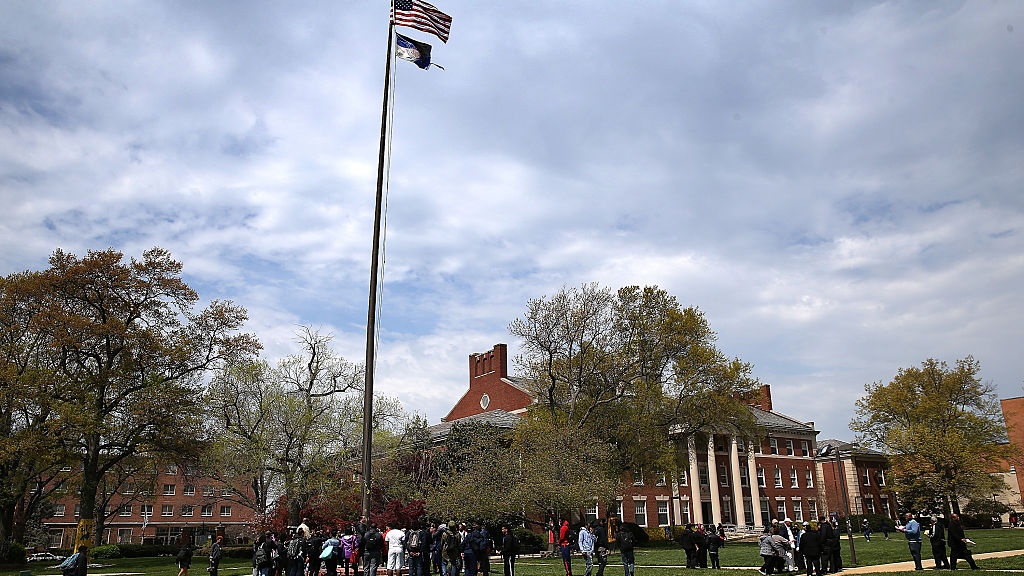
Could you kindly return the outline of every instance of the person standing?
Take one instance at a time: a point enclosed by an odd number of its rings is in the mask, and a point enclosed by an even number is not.
[[[837,573],[843,570],[841,547],[840,541],[841,535],[838,526],[838,520],[830,521],[831,531],[831,537],[829,542],[830,564],[830,572]]]
[[[405,558],[405,542],[406,536],[404,531],[399,527],[392,528],[386,525],[386,529],[384,537],[387,547],[387,561],[386,570],[387,576],[401,576]]]
[[[949,561],[951,570],[956,570],[957,563],[958,559],[965,559],[973,571],[979,569],[973,558],[969,548],[974,543],[966,535],[959,515],[955,513],[950,516],[950,524],[948,533],[950,552]]]
[[[579,532],[578,541],[578,548],[585,562],[586,567],[584,576],[591,576],[594,564],[595,538],[592,529],[589,525],[584,525]]]
[[[572,576],[571,563],[571,545],[572,545],[568,520],[563,520],[559,532],[558,543],[560,550],[566,576]]]
[[[685,563],[687,569],[693,569],[697,567],[697,554],[696,533],[693,528],[693,524],[687,524],[681,532],[678,540],[681,547],[683,548],[686,560]]]
[[[624,576],[634,576],[635,568],[634,537],[626,524],[621,524],[616,535],[624,571]]]
[[[935,563],[935,569],[950,568],[949,561],[946,554],[946,540],[945,529],[940,520],[934,513],[930,518],[931,524],[927,533],[930,542],[932,553]]]
[[[219,565],[223,555],[223,549],[222,545],[223,539],[223,535],[218,535],[211,547],[209,554],[209,566],[208,571],[211,576],[218,576]]]
[[[799,547],[800,547],[799,553],[803,560],[807,576],[821,576],[823,573],[821,567],[822,545],[822,536],[820,530],[812,530],[809,523],[805,522],[805,527],[800,537]]]
[[[719,549],[725,544],[725,540],[718,531],[712,528],[708,533],[706,537],[708,554],[710,562],[710,567],[713,569],[720,569]]]
[[[518,552],[519,545],[517,539],[507,525],[502,525],[502,535],[501,554],[503,561],[503,576],[515,576],[515,563]]]
[[[311,531],[311,536],[307,544],[308,564],[307,568],[309,576],[319,576],[320,569],[323,564],[321,557],[323,551],[325,538],[322,530]]]
[[[889,536],[890,528],[888,519],[882,519],[880,528],[883,533],[885,540],[889,540]]]
[[[915,564],[915,570],[923,570],[921,558],[921,549],[922,545],[920,524],[914,519],[913,514],[909,513],[905,514],[906,523],[902,526],[897,526],[897,530],[904,532],[907,539],[910,552]]]
[[[598,521],[595,520],[592,524],[595,537],[595,558],[598,564],[596,576],[604,576],[604,571],[607,564],[607,560],[609,552],[609,543],[605,518]]]
[[[818,523],[819,538],[821,547],[820,560],[820,570],[822,574],[838,571],[838,569],[831,566],[833,556],[831,548],[835,534],[835,529],[825,516],[820,516]]]
[[[763,564],[758,570],[759,574],[766,575],[775,574],[776,560],[775,548],[772,538],[772,530],[770,526],[766,525],[758,540],[759,549],[759,553],[763,559]]]
[[[363,570],[364,576],[376,576],[379,567],[381,563],[384,545],[383,538],[376,524],[371,522],[368,526],[363,539]]]

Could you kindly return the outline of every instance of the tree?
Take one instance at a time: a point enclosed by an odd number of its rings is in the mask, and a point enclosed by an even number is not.
[[[253,354],[260,348],[255,336],[237,333],[247,317],[246,310],[227,301],[214,301],[197,313],[198,294],[181,279],[182,265],[163,249],[148,249],[140,260],[123,261],[123,254],[115,250],[91,251],[82,259],[57,249],[50,259],[50,268],[43,272],[37,289],[41,305],[29,329],[45,346],[43,367],[52,371],[57,384],[48,400],[59,417],[64,448],[80,462],[81,517],[78,532],[78,545],[102,535],[94,532],[100,486],[105,475],[125,460],[142,455],[179,455],[186,460],[196,459],[201,448],[193,439],[201,428],[200,391],[204,376],[224,361]]]
[[[1005,430],[994,386],[982,382],[979,377],[980,363],[968,355],[952,367],[935,359],[925,360],[920,367],[900,368],[890,383],[877,382],[865,385],[866,395],[856,402],[856,415],[849,424],[859,441],[883,451],[888,456],[895,476],[894,488],[906,505],[915,506],[919,499],[906,496],[934,494],[944,499],[946,508],[959,513],[959,499],[984,499],[1001,489],[1001,480],[989,473],[1012,454],[1005,442]]]
[[[579,431],[592,441],[611,445],[619,474],[634,469],[679,469],[687,452],[676,447],[674,440],[714,426],[753,439],[757,428],[747,405],[758,385],[748,364],[726,357],[715,345],[716,336],[702,313],[695,308],[682,308],[674,297],[658,287],[627,286],[615,292],[592,283],[573,289],[562,289],[552,297],[529,300],[524,317],[511,322],[510,333],[521,338],[523,352],[517,361],[553,427]]]

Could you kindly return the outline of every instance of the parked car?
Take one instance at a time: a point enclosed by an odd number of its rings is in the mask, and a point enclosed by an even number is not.
[[[42,552],[40,553],[33,553],[27,557],[27,561],[31,562],[42,561],[53,561],[58,562],[63,561],[66,557],[47,552]]]

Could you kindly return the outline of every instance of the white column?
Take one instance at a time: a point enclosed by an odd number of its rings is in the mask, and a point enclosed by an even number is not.
[[[691,495],[692,511],[691,522],[699,524],[703,523],[703,513],[701,503],[701,498],[699,480],[699,474],[697,460],[697,455],[694,437],[690,436],[687,441],[690,472],[690,479],[689,483]]]
[[[679,524],[682,516],[681,511],[681,500],[680,496],[678,478],[672,480],[671,486],[672,514],[672,524]]]
[[[713,434],[709,435],[707,460],[709,473],[709,483],[711,496],[712,512],[712,517],[711,522],[717,524],[721,522],[721,503],[719,487],[719,479],[717,473],[717,465],[715,457],[715,450]]]
[[[762,510],[760,502],[760,498],[757,471],[755,459],[755,452],[752,444],[748,444],[748,456],[747,460],[748,470],[748,475],[750,479],[750,488],[755,528],[759,527],[762,520]]]
[[[737,436],[731,436],[730,449],[730,463],[732,474],[732,489],[733,499],[736,503],[736,515],[735,524],[738,526],[745,524],[745,505],[743,499],[743,494],[738,453]]]

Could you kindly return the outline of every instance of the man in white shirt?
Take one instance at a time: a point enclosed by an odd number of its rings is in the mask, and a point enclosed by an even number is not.
[[[384,535],[384,539],[387,545],[387,555],[386,572],[388,576],[401,576],[404,560],[405,532],[400,528],[391,528],[387,525],[387,529]]]

